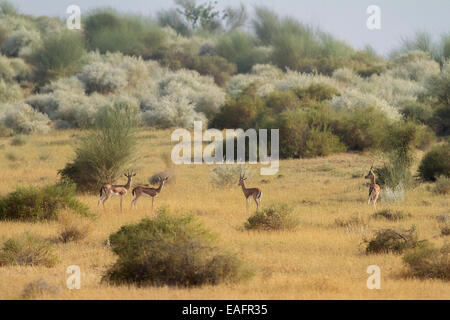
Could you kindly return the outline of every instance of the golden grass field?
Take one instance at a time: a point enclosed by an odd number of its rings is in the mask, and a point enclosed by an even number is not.
[[[232,285],[226,284],[189,289],[168,287],[156,288],[115,287],[100,283],[101,276],[116,258],[106,244],[107,237],[124,225],[150,215],[151,199],[141,199],[138,204],[139,210],[130,210],[131,194],[126,197],[123,214],[119,210],[119,198],[112,198],[106,203],[107,211],[97,208],[98,195],[84,195],[79,198],[99,217],[92,223],[93,230],[87,238],[78,243],[54,243],[59,262],[56,267],[0,267],[0,299],[18,299],[28,282],[43,279],[64,289],[58,299],[446,299],[450,298],[450,286],[447,281],[408,279],[403,276],[405,269],[401,257],[393,254],[366,255],[361,244],[363,236],[370,236],[374,229],[391,226],[408,228],[415,224],[420,237],[442,246],[446,238],[441,237],[436,216],[450,213],[450,201],[449,197],[433,195],[423,184],[407,193],[405,202],[393,207],[412,214],[411,218],[398,222],[368,219],[374,209],[367,205],[368,183],[363,177],[375,158],[368,154],[340,154],[326,158],[281,161],[278,175],[260,177],[256,166],[246,186],[259,186],[263,192],[262,206],[285,201],[292,206],[300,221],[299,228],[290,232],[248,232],[241,229],[247,218],[244,196],[237,185],[231,189],[219,189],[210,184],[210,173],[213,167],[206,165],[176,166],[176,183],[165,187],[155,202],[155,210],[166,205],[173,211],[192,211],[209,229],[218,234],[223,245],[235,251],[255,269],[255,276],[248,281]],[[72,158],[76,138],[82,131],[57,131],[49,135],[29,136],[25,146],[11,146],[11,138],[0,138],[0,196],[12,191],[18,186],[41,185],[57,182],[57,172]],[[143,144],[143,158],[138,169],[135,182],[148,183],[148,177],[166,168],[160,155],[171,151],[170,131],[145,130],[140,133],[140,140]],[[34,223],[0,222],[0,241],[28,232],[50,239],[57,239],[58,222]],[[349,230],[335,225],[336,218],[349,218],[357,214],[368,220],[368,228]],[[81,266],[81,290],[66,290],[66,268],[71,265]],[[369,275],[365,272],[369,265],[378,265],[382,271],[381,290],[368,290],[365,284]],[[377,208],[386,208],[382,201]]]

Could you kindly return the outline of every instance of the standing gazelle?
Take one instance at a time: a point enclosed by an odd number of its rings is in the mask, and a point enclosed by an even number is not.
[[[246,199],[246,204],[247,210],[248,212],[249,204],[249,200],[251,200],[251,198],[249,197],[253,197],[258,209],[261,204],[262,192],[259,188],[246,188],[245,185],[244,181],[248,179],[242,175],[240,175],[240,179],[238,185],[242,187],[242,190]]]
[[[132,195],[135,196],[135,197],[131,204],[133,206],[137,209],[137,202],[141,196],[147,197],[151,197],[152,199],[152,211],[153,213],[154,198],[158,196],[158,195],[161,191],[165,183],[168,179],[168,177],[166,177],[162,179],[160,177],[160,184],[158,188],[154,188],[146,186],[139,186],[135,187],[132,191]]]
[[[376,204],[380,191],[381,190],[379,185],[377,184],[376,183],[376,177],[373,171],[373,165],[372,165],[369,171],[368,175],[365,176],[365,179],[370,179],[371,183],[370,181],[369,195],[368,202],[369,205],[372,200],[374,208],[376,209]]]
[[[98,201],[98,206],[99,206],[101,202],[103,204],[103,208],[105,208],[104,203],[112,196],[120,196],[120,209],[122,213],[122,204],[123,196],[125,196],[130,188],[133,177],[136,176],[136,173],[129,172],[124,174],[124,176],[128,179],[126,184],[124,185],[115,185],[107,184],[103,186],[102,187],[100,191],[100,198]]]

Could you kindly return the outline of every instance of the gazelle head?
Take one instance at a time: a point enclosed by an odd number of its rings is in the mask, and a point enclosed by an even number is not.
[[[244,181],[247,180],[247,176],[246,178],[244,174],[243,176],[241,173],[239,181],[238,186],[244,186]]]
[[[159,182],[160,180],[161,185],[165,185],[163,184],[168,181],[169,177],[167,177],[167,176],[163,178],[159,177]]]
[[[133,171],[129,171],[125,173],[124,174],[124,175],[130,182],[135,175],[136,177],[136,173],[131,172]]]
[[[373,171],[373,165],[372,165],[369,171],[369,172],[365,177],[365,179],[371,179],[375,177],[375,175]]]

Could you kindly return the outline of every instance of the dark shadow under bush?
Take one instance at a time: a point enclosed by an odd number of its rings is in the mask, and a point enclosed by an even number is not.
[[[58,260],[56,256],[53,252],[51,244],[48,242],[29,234],[24,234],[22,236],[11,238],[4,242],[0,252],[0,266],[11,265],[15,265],[36,266],[43,265],[47,267],[52,267],[56,264]]]
[[[113,252],[119,256],[118,261],[107,271],[102,280],[115,285],[132,284],[139,286],[159,286],[166,285],[187,287],[205,285],[214,285],[225,281],[234,282],[248,277],[250,274],[241,261],[234,255],[217,246],[215,237],[190,215],[175,216],[170,214],[167,209],[162,209],[154,219],[142,219],[140,223],[123,226],[118,232],[110,235],[110,241]]]
[[[450,144],[446,143],[448,144],[438,146],[434,148],[423,157],[420,164],[418,169],[418,173],[421,178],[426,181],[435,181],[439,176],[450,177]]]

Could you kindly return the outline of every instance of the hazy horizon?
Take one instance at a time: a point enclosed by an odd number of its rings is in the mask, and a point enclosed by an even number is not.
[[[386,0],[369,1],[365,0],[340,0],[339,2],[331,0],[280,0],[275,3],[269,0],[252,0],[248,1],[234,0],[218,0],[218,7],[237,6],[242,2],[246,5],[251,17],[253,13],[253,7],[260,5],[265,6],[282,16],[290,16],[318,27],[332,34],[359,49],[369,45],[379,53],[385,55],[398,46],[401,38],[412,35],[417,31],[428,31],[436,38],[442,34],[450,31],[450,20],[447,16],[450,11],[450,1],[446,0],[414,1],[399,0],[394,2]],[[175,7],[175,2],[164,0],[130,0],[126,1],[110,0],[98,0],[94,1],[82,0],[47,0],[30,2],[29,0],[9,0],[23,13],[38,16],[50,16],[67,17],[66,10],[69,5],[79,5],[82,14],[92,9],[102,7],[111,7],[121,12],[155,16],[158,11]],[[366,10],[369,5],[378,5],[381,9],[381,30],[367,30],[366,21],[368,17]],[[199,4],[208,0],[197,0]]]

